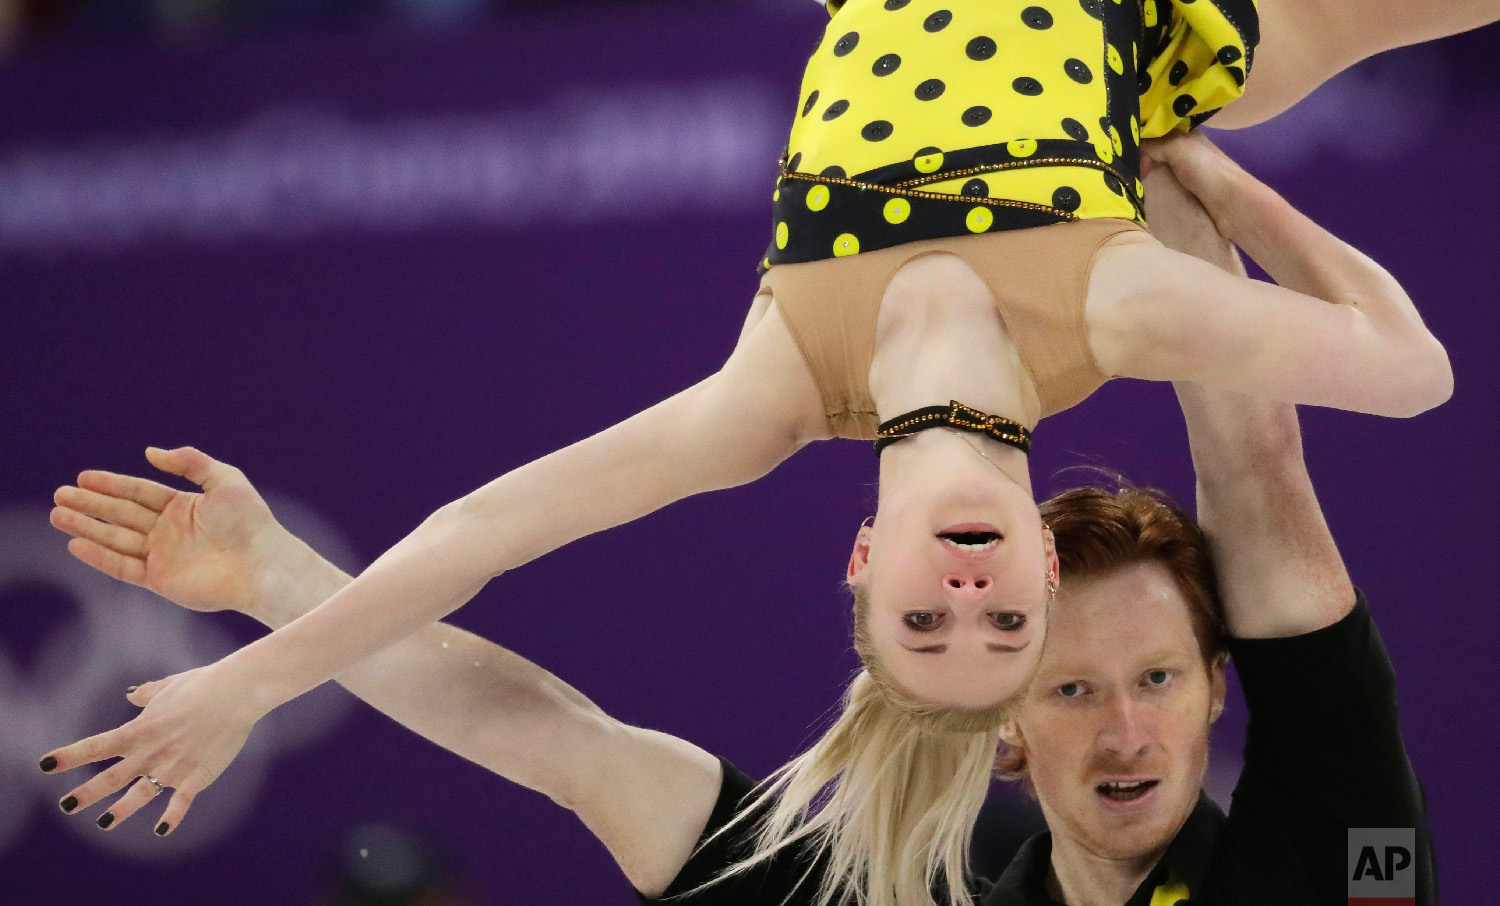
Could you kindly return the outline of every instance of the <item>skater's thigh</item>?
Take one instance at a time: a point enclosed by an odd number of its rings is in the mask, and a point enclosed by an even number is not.
[[[1479,27],[1500,18],[1500,0],[1291,0],[1258,0],[1261,38],[1243,95],[1215,116],[1212,125],[1219,128],[1241,128],[1264,122],[1296,104],[1324,82],[1362,60],[1386,50],[1432,40]]]

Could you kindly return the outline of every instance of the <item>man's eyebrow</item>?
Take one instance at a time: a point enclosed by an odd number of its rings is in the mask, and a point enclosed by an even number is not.
[[[1018,646],[1014,646],[997,643],[986,643],[987,650],[994,652],[1016,653],[1029,646],[1030,640],[1026,642]],[[903,645],[902,647],[913,653],[929,653],[940,654],[945,653],[948,647],[946,643],[938,644],[920,647],[911,647]]]
[[[1153,651],[1150,656],[1140,660],[1144,664],[1151,665],[1175,662],[1183,658],[1186,653],[1178,650],[1167,648]]]

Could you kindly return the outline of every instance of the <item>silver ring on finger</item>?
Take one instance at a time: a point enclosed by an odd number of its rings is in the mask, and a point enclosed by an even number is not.
[[[155,787],[156,791],[158,794],[165,791],[165,786],[150,775],[141,775],[141,779],[143,779]]]

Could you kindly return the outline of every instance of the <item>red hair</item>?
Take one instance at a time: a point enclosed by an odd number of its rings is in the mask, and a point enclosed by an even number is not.
[[[1052,529],[1064,584],[1075,577],[1100,576],[1125,565],[1155,561],[1165,566],[1185,599],[1205,669],[1225,651],[1223,613],[1206,537],[1189,514],[1163,490],[1125,485],[1115,492],[1097,487],[1075,487],[1046,501],[1039,506],[1044,522]],[[1023,749],[1003,749],[996,762],[996,773],[1007,779],[1020,779],[1026,776],[1026,759]]]

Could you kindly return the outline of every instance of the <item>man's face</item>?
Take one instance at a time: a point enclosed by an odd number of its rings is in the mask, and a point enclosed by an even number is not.
[[[1224,685],[1222,660],[1205,666],[1193,629],[1187,602],[1162,563],[1131,564],[1096,578],[1063,579],[1040,664],[1016,722],[1005,731],[1007,741],[1024,747],[1039,802],[1057,846],[1080,847],[1098,857],[1115,860],[1157,857],[1174,837],[1197,801],[1207,762],[1209,726],[1222,708]]]

